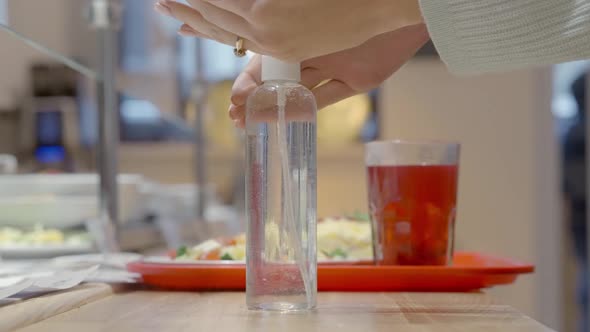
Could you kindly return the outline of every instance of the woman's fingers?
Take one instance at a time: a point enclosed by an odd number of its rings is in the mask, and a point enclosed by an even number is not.
[[[233,120],[235,125],[239,128],[243,128],[245,123],[245,105],[238,106],[231,104],[229,110],[229,115],[232,120]]]
[[[257,86],[261,84],[261,55],[255,55],[236,79],[232,88],[231,100],[232,104],[239,106],[245,105],[248,96]]]
[[[261,55],[255,55],[236,79],[232,88],[231,99],[231,104],[229,110],[229,116],[234,121],[234,125],[239,128],[245,128],[245,112],[246,102],[249,95],[257,86],[261,84]]]
[[[251,33],[252,27],[245,19],[231,12],[218,7],[206,1],[200,0],[187,0],[190,5],[195,9],[209,22],[219,27],[236,35],[239,35],[244,38],[252,39],[252,35]],[[216,3],[221,5],[225,1],[220,1]]]
[[[178,34],[185,37],[195,37],[202,38],[211,39],[211,37],[196,30],[187,24],[183,24],[178,31]]]
[[[233,104],[231,104],[229,109],[228,112],[231,119],[234,120],[244,118],[245,114],[245,105],[237,106]]]
[[[341,81],[337,80],[331,80],[325,84],[321,85],[311,91],[315,94],[318,109],[321,109],[344,99],[353,96],[357,94],[357,92],[345,83]]]
[[[241,105],[245,104],[247,97],[257,86],[261,84],[261,59],[260,55],[253,56],[253,58],[243,71],[237,78],[233,86],[231,102],[235,105]],[[312,89],[325,80],[329,79],[317,68],[308,67],[303,69],[301,73],[301,84],[310,89]]]
[[[254,4],[255,0],[205,0],[212,5],[230,12],[234,13],[243,17],[250,11]],[[192,0],[188,0],[190,4]]]
[[[316,68],[309,67],[302,69],[301,74],[301,80],[300,84],[301,84],[309,89],[313,89],[314,88],[325,80],[330,78],[326,77],[322,71]]]
[[[183,22],[193,28],[197,32],[219,42],[232,46],[234,46],[236,41],[237,36],[236,35],[208,22],[198,11],[189,6],[168,0],[161,0],[156,4],[155,9],[160,13],[171,16]],[[244,39],[243,47],[254,52],[264,52],[259,47],[248,39]],[[186,29],[183,31],[178,31],[187,35]]]
[[[232,88],[231,105],[229,109],[229,116],[235,122],[238,127],[243,127],[245,120],[245,106],[248,97],[258,85],[262,84],[261,79],[261,56],[256,54],[236,80]],[[332,80],[322,86],[317,86],[322,82],[328,79],[318,68],[308,67],[302,70],[301,77],[301,84],[312,90],[317,100],[318,108],[322,108],[343,99],[356,94],[348,85],[336,80]]]

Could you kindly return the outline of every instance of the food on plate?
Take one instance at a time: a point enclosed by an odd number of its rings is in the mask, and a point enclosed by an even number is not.
[[[371,229],[370,222],[343,217],[322,219],[317,225],[317,253],[319,261],[358,260],[369,260],[373,258]],[[224,238],[210,239],[192,247],[181,246],[172,255],[175,260],[220,260],[243,261],[246,256],[246,237],[244,233],[232,238]],[[266,229],[267,237],[278,237],[278,229],[271,227]]]
[[[6,247],[9,246],[64,246],[72,246],[87,245],[91,244],[91,240],[88,234],[81,232],[65,232],[57,229],[47,228],[41,225],[36,225],[31,231],[27,231],[12,227],[4,227],[0,228],[0,246]]]

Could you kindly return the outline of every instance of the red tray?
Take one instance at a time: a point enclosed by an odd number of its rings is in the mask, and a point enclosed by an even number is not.
[[[436,291],[461,292],[472,291],[493,286],[513,283],[520,274],[534,272],[534,266],[514,260],[475,253],[455,253],[453,266],[393,266],[322,264],[318,265],[318,290],[323,291]],[[245,290],[245,265],[238,263],[225,264],[201,262],[192,264],[164,263],[140,261],[128,264],[128,270],[142,275],[144,284],[161,288],[181,290]]]

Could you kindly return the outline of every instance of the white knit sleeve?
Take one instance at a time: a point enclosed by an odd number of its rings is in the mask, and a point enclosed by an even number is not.
[[[420,0],[422,12],[432,39],[442,59],[453,73],[466,74],[490,71],[499,71],[534,65],[552,64],[574,60],[590,59],[590,0]]]

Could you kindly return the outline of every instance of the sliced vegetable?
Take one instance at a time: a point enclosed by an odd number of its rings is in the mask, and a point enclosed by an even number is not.
[[[221,255],[221,260],[234,260],[232,256],[228,253],[225,253],[222,257]]]
[[[344,250],[340,248],[337,248],[330,252],[323,251],[321,252],[329,258],[333,258],[338,257],[344,258],[344,259],[348,257],[348,255]]]
[[[221,247],[219,247],[203,253],[199,258],[199,259],[204,260],[220,260],[221,258]]]
[[[317,244],[318,256],[320,260],[363,260],[372,258],[372,245],[371,226],[368,215],[356,212],[355,218],[345,217],[324,218],[318,223],[317,232]],[[243,233],[234,237],[223,237],[207,240],[193,247],[181,247],[171,255],[177,259],[246,261],[246,235]],[[269,239],[280,239],[280,231],[274,222],[265,227],[265,236]]]
[[[178,257],[186,255],[188,250],[186,246],[182,246],[178,248],[176,252],[176,257]]]
[[[348,254],[343,250],[341,248],[337,248],[331,252],[329,256],[333,258],[336,257],[347,258]]]
[[[366,213],[358,212],[360,211],[356,211],[350,216],[353,220],[360,221],[370,221],[370,215]]]

